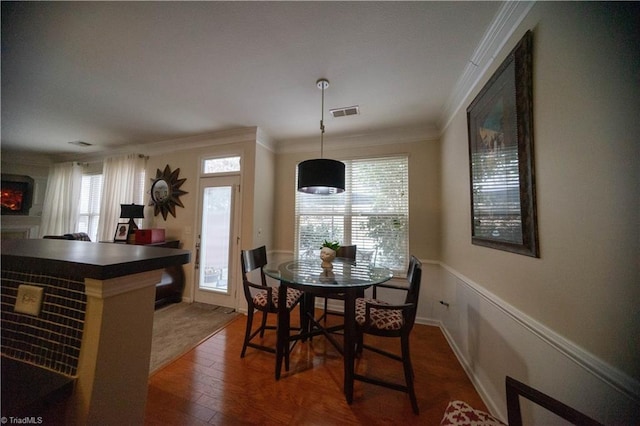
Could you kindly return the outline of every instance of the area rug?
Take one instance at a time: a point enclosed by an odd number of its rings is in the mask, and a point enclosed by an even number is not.
[[[200,303],[188,303],[183,302],[165,306],[155,311],[154,316],[153,334],[150,364],[150,375],[195,347],[204,340],[222,328],[238,315],[233,309]]]

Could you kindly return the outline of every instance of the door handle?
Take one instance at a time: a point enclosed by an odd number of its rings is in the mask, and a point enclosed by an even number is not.
[[[200,243],[196,243],[196,248],[195,263],[194,267],[195,269],[199,269],[200,259]]]

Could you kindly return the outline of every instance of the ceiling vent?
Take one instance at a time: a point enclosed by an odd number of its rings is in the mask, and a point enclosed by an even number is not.
[[[350,116],[359,114],[359,106],[354,106],[346,107],[342,108],[332,109],[329,111],[331,115],[335,118],[340,117]]]

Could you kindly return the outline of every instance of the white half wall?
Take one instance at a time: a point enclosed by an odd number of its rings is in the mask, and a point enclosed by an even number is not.
[[[417,323],[440,325],[450,345],[479,393],[493,414],[506,421],[506,401],[504,379],[509,375],[577,409],[607,425],[625,425],[640,424],[640,383],[634,379],[597,358],[516,309],[446,265],[425,262],[420,302]],[[557,418],[546,417],[539,411],[527,412],[523,402],[524,415],[531,417],[534,424],[560,424]],[[447,303],[448,307],[439,302]]]

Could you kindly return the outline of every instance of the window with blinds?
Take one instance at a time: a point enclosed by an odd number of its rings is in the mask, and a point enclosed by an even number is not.
[[[342,245],[357,245],[357,260],[391,268],[399,275],[405,273],[409,261],[408,198],[408,156],[400,156],[342,161],[346,164],[346,189],[343,193],[324,196],[296,192],[295,209],[295,254],[297,258],[318,258],[321,245],[324,240],[337,241]]]
[[[82,178],[78,219],[75,232],[84,232],[88,234],[92,241],[98,241],[97,233],[100,216],[101,204],[103,185],[103,174],[83,174]],[[134,198],[133,202],[136,204],[144,204],[144,187],[146,179],[146,173],[144,170],[136,175],[134,186]],[[136,224],[141,228],[143,219],[135,219]]]
[[[480,238],[484,237],[522,244],[521,207],[520,202],[519,167],[517,146],[511,146],[496,150],[478,152],[472,154],[472,192],[474,209],[473,228],[473,235]]]
[[[84,232],[88,234],[92,241],[97,241],[97,236],[98,224],[100,213],[101,198],[103,183],[103,174],[96,174],[94,175],[82,175],[80,201],[77,228],[76,232]]]

